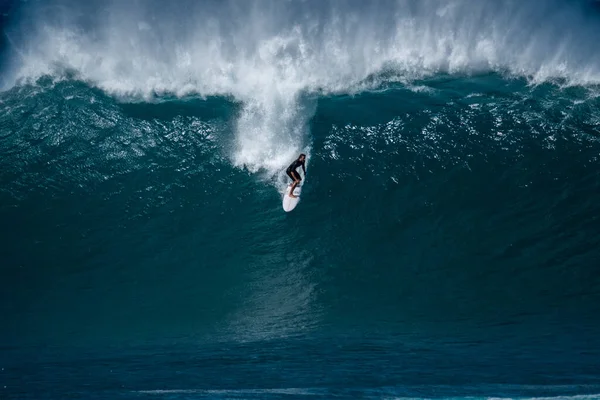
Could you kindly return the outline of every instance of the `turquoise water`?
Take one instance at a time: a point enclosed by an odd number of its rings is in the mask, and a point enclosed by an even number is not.
[[[600,256],[599,245],[600,60],[596,50],[600,19],[594,2],[361,2],[178,2],[166,7],[162,2],[93,3],[35,1],[10,3],[3,11],[0,108],[0,394],[7,399],[232,398],[600,398]],[[307,174],[299,206],[289,214],[281,209],[281,193],[287,184],[284,169],[301,151],[308,154]]]

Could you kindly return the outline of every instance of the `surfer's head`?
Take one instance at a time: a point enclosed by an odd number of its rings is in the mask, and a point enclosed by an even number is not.
[[[306,157],[307,156],[303,153],[302,152],[298,158],[299,161],[304,161]]]

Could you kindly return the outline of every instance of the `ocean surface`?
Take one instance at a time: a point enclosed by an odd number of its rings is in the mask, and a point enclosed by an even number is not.
[[[600,399],[600,5],[593,1],[432,0],[128,1],[22,0],[0,4],[0,398],[5,399],[480,399]],[[282,193],[288,181],[283,170],[303,151],[309,157],[300,204],[289,214],[282,210]]]

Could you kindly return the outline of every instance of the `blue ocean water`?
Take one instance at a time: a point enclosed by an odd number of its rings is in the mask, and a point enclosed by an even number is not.
[[[491,398],[600,399],[600,53],[600,7],[593,1],[281,1],[102,1],[32,0],[1,4],[0,84],[0,399],[118,399]],[[281,210],[281,194],[286,184],[285,168],[302,151],[309,157],[301,202],[291,214]]]

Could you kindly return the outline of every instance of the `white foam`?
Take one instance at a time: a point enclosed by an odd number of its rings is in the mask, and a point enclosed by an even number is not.
[[[596,50],[598,21],[580,5],[551,0],[544,2],[443,0],[360,2],[282,2],[276,1],[212,2],[184,2],[167,8],[162,2],[100,2],[97,7],[66,0],[56,0],[58,4],[70,3],[57,15],[49,14],[49,8],[29,10],[28,21],[34,21],[34,30],[29,25],[9,36],[18,58],[14,58],[8,84],[49,74],[59,76],[66,70],[114,95],[125,97],[134,96],[148,99],[166,93],[182,96],[197,93],[204,96],[231,95],[243,105],[237,122],[236,145],[231,157],[234,164],[255,171],[264,170],[271,173],[282,168],[310,143],[306,127],[314,108],[306,98],[306,92],[354,92],[377,86],[383,81],[407,81],[438,73],[474,73],[491,70],[526,77],[535,83],[558,79],[569,84],[600,84],[600,54]],[[81,15],[89,15],[89,21],[81,22]],[[421,86],[410,86],[410,90],[422,90]]]

